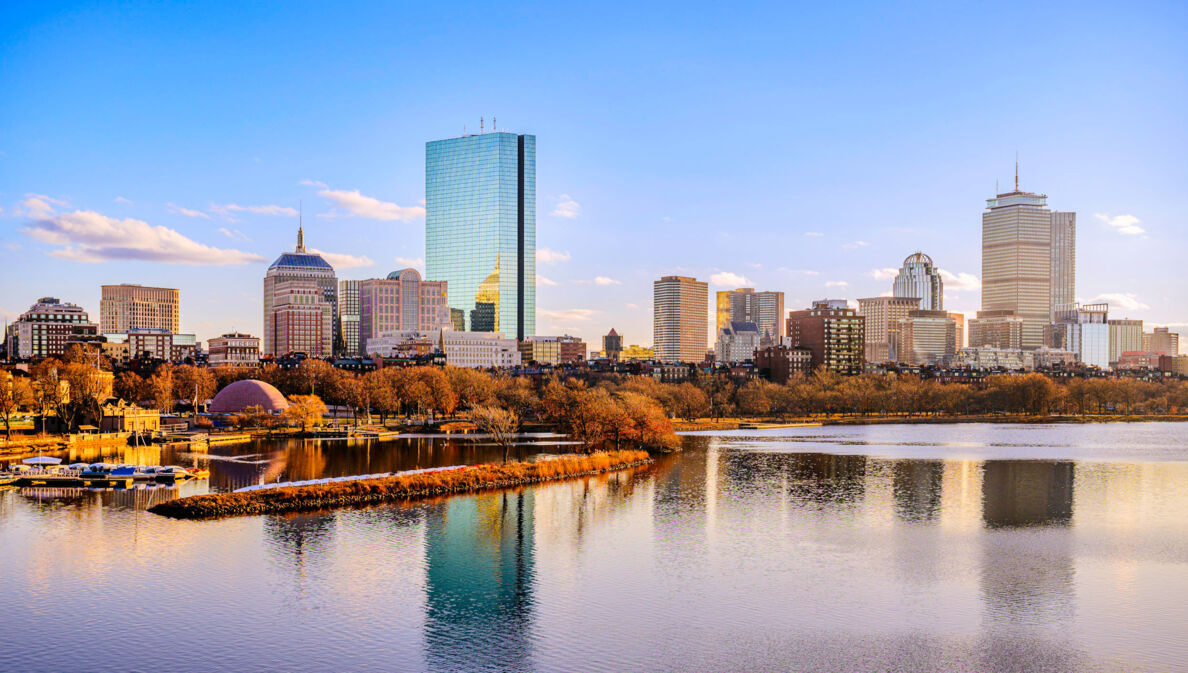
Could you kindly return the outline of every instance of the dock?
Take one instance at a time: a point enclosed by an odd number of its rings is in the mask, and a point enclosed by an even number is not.
[[[83,488],[87,487],[104,488],[132,488],[136,480],[132,477],[86,477],[43,475],[36,475],[24,477],[18,477],[11,484],[20,487],[38,487]]]

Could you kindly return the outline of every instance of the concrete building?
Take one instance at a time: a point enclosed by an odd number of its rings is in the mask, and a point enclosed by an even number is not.
[[[1076,353],[1080,362],[1103,369],[1110,369],[1110,327],[1108,323],[1108,304],[1098,304],[1080,305],[1075,303],[1062,307],[1056,318],[1056,323],[1052,326],[1056,333],[1057,338],[1052,341],[1054,347]]]
[[[999,369],[1015,371],[1033,368],[1033,358],[1028,351],[1018,348],[1000,348],[988,346],[962,348],[958,352],[955,364],[961,367],[984,370]]]
[[[1179,351],[1179,337],[1178,333],[1171,333],[1167,327],[1155,327],[1152,332],[1144,333],[1142,337],[1142,350],[1170,356],[1178,355]]]
[[[125,335],[128,354],[132,358],[144,357],[172,362],[181,362],[188,357],[193,358],[197,353],[197,340],[195,334],[176,334],[163,329],[149,328],[132,329]]]
[[[337,298],[338,284],[333,267],[318,254],[307,252],[304,243],[303,228],[299,227],[295,252],[281,254],[267,270],[263,288],[263,307],[264,325],[263,346],[265,355],[280,355],[290,352],[304,352],[315,357],[328,356],[343,348],[342,336],[336,331],[339,327]],[[316,288],[320,293],[319,312],[322,302],[330,309],[330,327],[323,328],[315,317],[302,318],[300,326],[293,322],[296,318],[297,296],[310,297],[304,290],[294,295],[294,286],[282,292],[278,286],[291,281],[301,281]],[[278,297],[286,297],[288,317],[275,316]],[[277,329],[292,324],[296,330],[285,333],[286,341],[282,343]],[[315,329],[319,332],[317,343],[304,333]],[[302,299],[309,311],[313,313],[314,299]],[[314,349],[292,348],[297,341]],[[319,323],[316,327],[304,324],[311,321]]]
[[[900,321],[901,361],[915,365],[947,366],[955,357],[958,349],[956,323],[947,312],[940,310],[916,310]]]
[[[1051,304],[1053,311],[1051,322],[1055,322],[1055,311],[1058,307],[1076,302],[1075,291],[1076,266],[1075,262],[1076,238],[1076,212],[1051,212]]]
[[[513,367],[522,363],[517,340],[504,337],[502,333],[461,331],[436,329],[427,331],[417,330],[404,330],[387,332],[366,341],[365,348],[367,354],[383,357],[394,357],[406,352],[408,346],[427,341],[444,354],[447,365],[460,367],[483,368],[496,368]]]
[[[654,282],[654,341],[655,357],[662,362],[699,362],[704,359],[708,344],[707,332],[708,284],[690,277],[678,276],[666,276]]]
[[[426,277],[449,283],[449,306],[459,319],[454,328],[479,332],[503,332],[519,340],[535,334],[536,261],[535,136],[495,131],[426,143]]]
[[[715,361],[719,363],[743,363],[753,360],[755,351],[759,349],[762,339],[758,326],[752,322],[745,322],[733,321],[718,331],[715,347]]]
[[[621,360],[626,361],[643,361],[655,359],[655,353],[653,348],[639,345],[629,345],[623,349],[620,355]]]
[[[359,287],[359,327],[358,340],[360,344],[385,332],[414,330],[428,331],[451,326],[447,292],[447,282],[443,281],[424,281],[415,269],[408,268],[390,273],[385,279],[370,279],[361,281]]]
[[[921,307],[921,299],[916,297],[881,296],[858,299],[858,314],[865,319],[865,337],[864,356],[866,361],[875,363],[904,361],[904,357],[899,352],[899,334],[901,322],[913,311]]]
[[[208,361],[211,366],[255,366],[259,364],[260,354],[260,338],[241,333],[228,333],[208,340]]]
[[[65,303],[54,297],[43,297],[6,327],[6,349],[11,359],[29,359],[61,356],[72,343],[96,343],[100,342],[99,325],[90,322],[88,313],[77,304]]]
[[[1108,319],[1110,351],[1109,359],[1111,368],[1120,360],[1122,353],[1129,351],[1141,351],[1143,347],[1143,321],[1132,319]]]
[[[1140,350],[1135,351],[1126,351],[1121,354],[1116,364],[1116,368],[1122,370],[1140,370],[1145,369],[1156,370],[1160,368],[1160,357],[1167,357],[1159,353]]]
[[[781,385],[785,384],[798,372],[806,374],[813,372],[813,353],[811,349],[791,346],[785,343],[762,347],[754,353],[754,366],[760,377]]]
[[[718,291],[716,302],[716,328],[719,332],[734,322],[748,322],[756,325],[762,339],[766,342],[775,343],[785,336],[784,309],[784,292],[768,291],[757,292],[752,288],[740,288],[735,290]]]
[[[818,300],[809,309],[791,312],[787,320],[787,335],[791,346],[809,349],[813,353],[812,365],[814,369],[822,366],[839,374],[854,375],[862,373],[864,365],[865,339],[865,320],[843,300]]]
[[[577,337],[565,335],[561,336],[533,336],[517,343],[522,363],[534,362],[541,364],[555,364],[583,362],[587,359],[587,344]]]
[[[613,327],[602,339],[602,352],[605,357],[613,361],[619,361],[623,349],[622,338]]]
[[[943,281],[938,270],[934,268],[932,258],[921,252],[917,252],[905,258],[902,266],[893,283],[892,295],[897,298],[919,298],[919,309],[936,311],[943,310]]]
[[[334,312],[334,306],[325,299],[325,287],[316,279],[293,279],[277,281],[269,284],[272,294],[269,302],[268,321],[265,325],[266,334],[272,334],[272,345],[275,355],[299,352],[312,357],[326,357],[332,355]]]
[[[1024,320],[1009,310],[997,311],[977,311],[977,317],[969,321],[968,332],[968,346],[978,348],[987,346],[1000,349],[1020,349],[1024,340]]]
[[[100,328],[103,333],[127,333],[134,329],[144,328],[165,330],[171,333],[178,333],[180,316],[178,289],[142,286],[133,284],[101,285]]]
[[[360,345],[360,285],[362,281],[358,280],[340,280],[338,290],[339,329],[343,342],[343,354],[354,357],[362,356]]]
[[[965,315],[961,313],[951,312],[947,315],[954,320],[956,327],[957,348],[959,349],[965,347]]]

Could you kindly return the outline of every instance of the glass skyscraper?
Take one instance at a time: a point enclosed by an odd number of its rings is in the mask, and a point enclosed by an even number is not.
[[[535,136],[501,132],[492,132],[426,143],[426,279],[446,282],[453,328],[475,331],[498,332],[519,339],[535,335],[535,212]]]

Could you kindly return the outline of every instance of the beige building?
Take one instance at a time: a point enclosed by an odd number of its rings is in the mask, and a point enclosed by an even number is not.
[[[965,345],[965,315],[961,313],[949,312],[948,316],[955,321],[956,329],[956,345],[957,349],[963,348]]]
[[[1167,327],[1155,327],[1152,332],[1144,333],[1142,337],[1142,351],[1153,352],[1163,355],[1174,356],[1179,354],[1179,337],[1178,333],[1171,333]]]
[[[1076,302],[1075,293],[1075,272],[1076,212],[1051,212],[1051,219],[1051,308],[1050,322],[1056,322],[1056,309]]]
[[[1024,319],[1019,316],[1015,315],[1013,311],[979,311],[976,318],[969,321],[968,334],[968,346],[978,348],[986,346],[1002,349],[1018,349],[1022,347],[1024,332]],[[1042,338],[1044,330],[1040,330]]]
[[[1120,361],[1122,353],[1130,351],[1138,351],[1143,350],[1143,321],[1131,319],[1109,319],[1108,323],[1109,337],[1109,361],[1112,366]]]
[[[132,284],[103,285],[101,289],[100,318],[100,328],[102,333],[127,333],[135,329],[159,329],[174,333],[179,332],[179,293],[177,289],[144,286]]]
[[[447,296],[447,283],[443,281],[424,281],[415,269],[407,268],[389,274],[385,279],[369,279],[359,282],[358,303],[359,309],[357,342],[363,344],[385,332],[413,330],[428,331],[450,326],[450,312]]]
[[[401,330],[386,332],[365,342],[365,353],[382,357],[391,357],[412,351],[419,353],[421,344],[428,344],[432,349],[441,351],[445,355],[446,365],[473,368],[503,368],[521,365],[521,357],[516,339],[506,338],[502,333],[488,332],[459,331],[448,329],[426,330]]]
[[[316,357],[331,356],[337,343],[342,350],[342,345],[338,315],[338,282],[333,268],[318,254],[307,251],[304,245],[303,229],[299,227],[295,252],[281,254],[267,270],[263,283],[263,351],[265,355],[282,355],[289,352],[300,351]],[[330,326],[324,334],[319,334],[319,341],[311,341],[307,332],[315,327],[294,324],[296,307],[303,303],[308,309],[312,304],[312,300],[292,301],[286,304],[288,315],[278,315],[279,307],[275,302],[282,296],[295,300],[296,296],[291,289],[281,289],[282,285],[291,282],[311,283],[321,291],[321,302],[329,306],[331,311]],[[294,340],[300,340],[302,345],[316,345],[316,352],[300,348],[294,348]],[[282,336],[277,330],[292,323],[295,330],[283,335],[286,340],[282,342]],[[323,329],[318,325],[317,329],[320,333]],[[302,290],[301,296],[309,295]]]
[[[786,325],[784,319],[784,293],[777,291],[765,291],[757,292],[752,288],[740,288],[735,290],[719,291],[716,297],[716,329],[719,333],[733,322],[747,322],[755,324],[763,341],[773,343],[777,342],[786,335]]]
[[[273,336],[274,354],[279,355],[297,352],[304,353],[312,357],[326,357],[332,355],[334,307],[326,298],[323,289],[315,279],[299,280],[276,280],[270,284],[271,294],[265,327],[267,333]]]
[[[916,310],[900,321],[899,331],[900,339],[900,361],[916,365],[927,365],[946,366],[953,360],[958,350],[956,323],[946,311]]]
[[[240,333],[228,333],[208,340],[208,362],[210,366],[255,366],[259,364],[260,354],[260,338]]]
[[[921,299],[917,297],[880,296],[876,297],[858,299],[858,315],[863,316],[865,320],[865,361],[875,363],[894,361],[906,361],[904,356],[899,353],[899,335],[901,322],[912,312],[920,308]]]
[[[708,284],[690,277],[678,276],[666,276],[654,282],[654,345],[655,357],[662,362],[701,362],[705,358],[708,347]]]

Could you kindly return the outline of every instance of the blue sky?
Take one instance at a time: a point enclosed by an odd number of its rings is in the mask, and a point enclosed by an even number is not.
[[[424,258],[424,142],[476,130],[481,116],[505,129],[538,136],[539,333],[577,333],[592,342],[614,325],[629,343],[651,343],[651,282],[671,272],[712,280],[711,291],[741,285],[785,291],[789,310],[825,296],[853,299],[889,291],[885,271],[919,248],[948,273],[946,308],[973,313],[979,305],[980,214],[997,181],[1007,186],[1019,152],[1022,188],[1047,193],[1051,207],[1078,212],[1078,298],[1111,300],[1112,315],[1188,327],[1188,288],[1181,282],[1188,206],[1188,42],[1188,10],[1183,3],[917,3],[705,4],[291,3],[59,4],[6,5],[0,25],[0,313],[10,320],[44,294],[83,304],[98,318],[99,284],[129,282],[181,288],[183,328],[205,339],[232,328],[259,333],[261,280],[268,263],[294,244],[297,206],[303,203],[307,245],[328,252],[342,279],[380,276]]]

